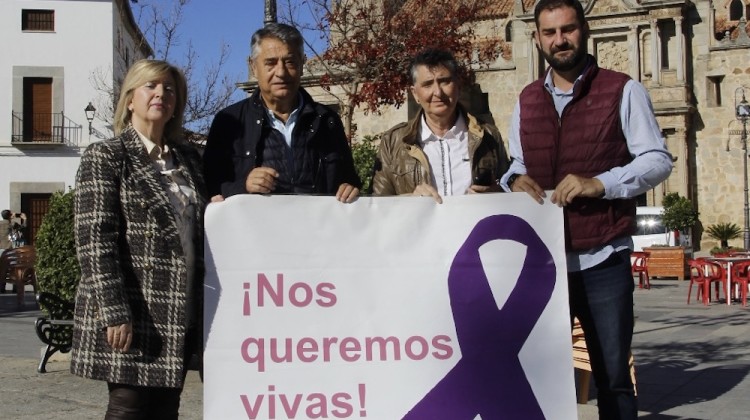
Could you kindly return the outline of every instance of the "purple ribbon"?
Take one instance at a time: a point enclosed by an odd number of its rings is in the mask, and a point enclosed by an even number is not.
[[[544,415],[524,372],[518,357],[521,349],[550,299],[556,282],[556,268],[550,251],[530,225],[522,219],[512,215],[494,215],[479,221],[454,258],[448,277],[449,296],[462,358],[403,418],[408,420],[437,419],[474,419],[478,414],[485,420],[508,419],[544,419]],[[492,240],[512,240],[527,246],[527,252],[517,283],[502,308],[498,309],[480,259],[479,248]]]

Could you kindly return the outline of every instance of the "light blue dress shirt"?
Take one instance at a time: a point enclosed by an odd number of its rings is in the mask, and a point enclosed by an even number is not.
[[[292,146],[292,134],[302,108],[304,104],[302,95],[300,93],[297,108],[292,111],[286,122],[280,121],[270,109],[266,108],[272,127],[282,133],[288,146]]]
[[[601,181],[605,188],[604,199],[633,198],[653,188],[669,176],[673,167],[672,156],[667,149],[655,116],[650,98],[645,87],[637,81],[631,79],[624,86],[620,108],[620,118],[628,149],[633,159],[630,163],[621,167],[615,167],[594,177]],[[568,272],[574,272],[593,267],[606,260],[612,253],[633,248],[632,238],[628,237],[616,239],[608,244],[581,252],[567,252]],[[501,178],[501,185],[506,191],[510,191],[507,181],[511,174],[527,174],[520,139],[520,105],[517,101],[512,116],[509,137],[509,151],[512,161],[508,171]],[[581,82],[580,75],[573,86],[567,93],[555,88],[552,79],[552,73],[548,70],[544,85],[552,96],[558,115],[562,115],[564,108],[572,100],[575,85]]]

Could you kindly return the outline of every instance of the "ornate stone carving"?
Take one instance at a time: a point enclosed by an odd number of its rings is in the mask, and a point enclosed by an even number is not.
[[[638,15],[634,16],[622,16],[603,18],[600,19],[594,18],[588,20],[590,28],[599,28],[599,27],[616,25],[621,26],[625,26],[628,24],[633,24],[648,25],[648,21],[647,16],[643,15]]]
[[[660,19],[665,18],[672,18],[682,16],[682,12],[680,8],[663,8],[665,9],[649,10],[649,17]]]
[[[626,73],[628,72],[629,58],[627,38],[610,38],[608,39],[602,39],[597,41],[596,48],[597,62],[601,67]]]
[[[620,0],[597,0],[594,4],[589,13],[591,15],[605,15],[618,13],[629,12],[629,8],[624,5]]]

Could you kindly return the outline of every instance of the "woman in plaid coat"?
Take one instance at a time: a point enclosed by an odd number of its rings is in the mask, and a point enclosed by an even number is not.
[[[141,60],[131,67],[123,84],[115,115],[115,138],[90,145],[83,154],[76,181],[75,212],[75,239],[82,275],[77,291],[71,369],[75,375],[108,382],[109,400],[106,418],[176,418],[189,356],[202,350],[201,318],[203,273],[202,218],[206,197],[200,157],[194,148],[181,142],[182,119],[187,93],[185,79],[180,70],[163,61]]]

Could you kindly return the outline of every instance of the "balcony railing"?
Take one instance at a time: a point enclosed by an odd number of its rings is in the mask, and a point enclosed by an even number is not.
[[[82,132],[82,125],[78,124],[66,117],[63,112],[57,113],[18,113],[12,110],[12,130],[11,143],[15,146],[23,146],[60,145],[75,146],[80,143]]]

